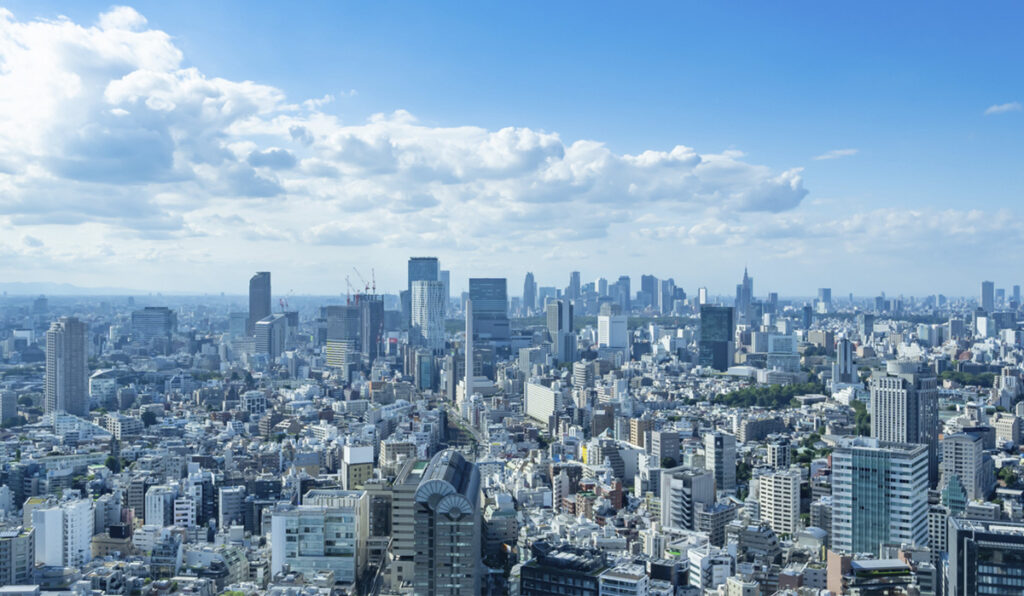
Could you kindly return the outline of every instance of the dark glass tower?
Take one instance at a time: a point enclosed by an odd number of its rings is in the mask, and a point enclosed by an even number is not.
[[[268,316],[272,313],[271,301],[271,276],[270,272],[258,272],[250,279],[249,286],[249,309],[248,328],[249,334],[252,334],[256,322]]]
[[[733,346],[733,315],[734,309],[730,307],[702,305],[700,315],[701,322],[699,346],[699,365],[708,366],[723,372],[732,364]]]

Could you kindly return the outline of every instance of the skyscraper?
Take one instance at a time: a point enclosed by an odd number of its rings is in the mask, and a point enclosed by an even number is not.
[[[45,398],[44,405],[46,413],[60,411],[79,416],[87,416],[89,407],[87,384],[88,375],[87,356],[87,325],[74,317],[62,317],[57,321],[52,323],[46,334],[46,357]]]
[[[656,296],[659,291],[659,280],[653,275],[645,274],[641,276],[641,283],[640,287],[641,301],[640,308],[656,305]]]
[[[524,280],[523,303],[524,314],[528,315],[535,311],[536,307],[537,291],[537,287],[534,276],[532,272],[527,272]]]
[[[831,288],[818,288],[818,296],[819,312],[831,312],[832,308],[832,295]]]
[[[748,275],[746,266],[741,283],[737,285],[736,292],[736,301],[735,305],[736,309],[736,324],[750,324],[751,315],[750,309],[753,299],[753,278]]]
[[[935,486],[938,481],[938,434],[939,430],[938,407],[938,396],[935,376],[915,361],[895,361],[888,361],[886,375],[873,377],[870,382],[871,404],[871,437],[890,442],[924,444],[928,451],[928,476],[930,485]]]
[[[382,296],[373,294],[363,294],[358,296],[358,301],[360,309],[361,337],[361,345],[363,356],[369,359],[370,364],[379,356],[383,354],[382,345],[384,333],[383,327],[384,321],[384,305]]]
[[[416,280],[412,284],[412,300],[411,327],[417,343],[436,353],[443,351],[445,343],[444,292],[443,281]]]
[[[928,452],[926,446],[883,442],[870,438],[860,438],[842,440],[833,452],[832,491],[833,495],[832,544],[836,552],[850,553],[877,552],[879,544],[926,545],[928,540]]]
[[[702,366],[706,366],[724,372],[732,365],[734,344],[733,329],[733,308],[705,304],[700,307],[700,331],[698,363]]]
[[[619,305],[607,302],[602,304],[598,318],[598,344],[600,348],[623,349],[628,348],[628,336],[627,317],[622,314]]]
[[[573,362],[576,358],[576,337],[573,324],[574,308],[572,301],[563,299],[549,301],[546,306],[547,329],[552,346],[552,352],[560,363]]]
[[[166,307],[155,307],[147,306],[140,310],[133,311],[131,316],[132,324],[132,332],[136,339],[143,342],[157,338],[169,338],[176,329],[176,313]]]
[[[994,282],[990,281],[983,281],[981,291],[981,308],[987,313],[991,313],[995,311],[994,290]]]
[[[508,303],[506,278],[470,278],[469,283],[469,295],[473,305],[473,328],[476,338],[484,340],[488,339],[500,342],[507,342],[510,337],[510,332],[508,316]]]
[[[966,519],[949,515],[947,544],[937,546],[949,552],[946,592],[949,596],[971,596],[981,594],[1019,594],[1021,590],[1021,579],[1024,575],[1024,524],[1006,520],[994,521]]]
[[[248,330],[251,335],[256,322],[268,316],[272,313],[271,299],[271,272],[258,272],[250,279],[249,286],[249,321]]]
[[[440,270],[439,278],[443,285],[444,311],[444,315],[447,319],[449,312],[451,300],[451,284],[450,280],[451,276],[449,270]]]
[[[438,281],[440,278],[440,271],[439,260],[435,257],[411,257],[408,262],[407,293],[403,295],[402,309],[403,313],[403,319],[406,325],[411,325],[411,306],[412,286],[415,281]]]
[[[570,279],[566,294],[568,299],[575,300],[579,298],[581,293],[581,275],[579,271],[573,271],[570,275]]]
[[[414,590],[416,594],[444,596],[476,596],[480,591],[481,538],[480,475],[477,467],[455,450],[446,450],[435,455],[425,469],[416,491],[413,508],[415,552],[414,559]]]
[[[832,367],[832,383],[833,393],[843,386],[855,384],[859,384],[860,380],[857,372],[857,368],[853,361],[853,344],[847,337],[841,337],[836,343],[836,360]]]

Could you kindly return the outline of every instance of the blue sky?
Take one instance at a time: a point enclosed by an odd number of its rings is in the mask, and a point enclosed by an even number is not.
[[[196,189],[109,179],[114,194],[155,197],[143,211],[164,221],[158,234],[110,216],[134,198],[54,228],[18,212],[39,192],[111,194],[77,176],[54,188],[42,188],[37,179],[11,181],[20,199],[1,206],[12,241],[6,250],[37,265],[12,271],[35,281],[69,275],[75,260],[59,242],[70,235],[108,245],[87,261],[165,291],[180,283],[137,271],[129,254],[140,247],[175,270],[210,269],[196,284],[224,284],[224,270],[293,266],[293,285],[309,292],[340,281],[319,279],[316,272],[337,259],[378,259],[378,275],[400,287],[403,255],[433,253],[452,265],[454,278],[502,273],[517,280],[526,269],[535,269],[542,283],[563,284],[569,270],[579,268],[586,278],[648,272],[726,293],[745,262],[757,273],[759,289],[808,294],[819,285],[832,285],[839,292],[974,292],[979,276],[995,277],[1000,287],[1020,280],[998,278],[1020,260],[1019,194],[1024,185],[1021,164],[1024,42],[1018,31],[1024,7],[1011,3],[677,3],[399,3],[141,2],[130,5],[148,22],[132,30],[166,32],[181,58],[167,72],[195,68],[203,77],[256,83],[281,92],[289,104],[332,95],[310,118],[334,117],[336,127],[361,126],[375,114],[411,113],[417,126],[400,134],[423,138],[472,126],[492,133],[508,127],[556,136],[565,148],[580,140],[598,141],[615,157],[687,146],[701,156],[724,155],[729,163],[681,191],[676,179],[624,198],[587,196],[541,209],[542,200],[523,192],[546,182],[518,179],[498,188],[485,187],[495,176],[453,164],[463,195],[455,200],[449,180],[412,178],[380,180],[365,196],[392,216],[397,210],[375,197],[400,197],[398,211],[413,219],[423,205],[457,224],[468,209],[464,194],[480,191],[502,197],[502,212],[518,211],[515,218],[495,216],[466,224],[501,229],[524,225],[514,253],[486,241],[486,235],[456,241],[417,227],[401,230],[402,242],[379,233],[387,218],[352,213],[352,196],[340,208],[332,235],[308,230],[322,220],[297,218],[310,207],[295,199],[313,184],[253,166],[255,175],[280,183],[282,201],[294,207],[263,223],[247,216],[264,205],[223,202],[224,195],[246,194],[224,185],[252,175],[237,168],[201,188],[209,200],[200,206],[166,196],[196,194]],[[4,2],[16,27],[65,14],[80,29],[92,28],[108,3]],[[197,229],[212,217],[240,217],[265,237],[276,231],[308,242],[305,251],[282,250],[270,239],[233,252],[238,240]],[[268,133],[248,131],[244,140],[230,132],[239,163],[255,163],[246,154],[278,147],[323,166],[326,152],[302,154]],[[593,183],[622,189],[644,184],[649,170],[624,175],[616,166]],[[379,172],[360,160],[361,169],[344,170],[338,184],[351,189]],[[589,205],[605,214],[559,228],[533,225],[545,219],[590,214]],[[192,122],[218,138],[230,122]],[[74,135],[90,117],[87,113],[53,135]],[[330,147],[342,163],[366,148]],[[112,280],[86,278],[75,272],[75,283],[107,286]],[[541,144],[544,159],[558,159],[562,149]],[[190,159],[190,172],[205,176],[200,160]],[[28,168],[35,158],[7,155]],[[85,58],[66,68],[89,69]],[[775,194],[779,183],[793,193]],[[719,202],[729,192],[739,199]]]

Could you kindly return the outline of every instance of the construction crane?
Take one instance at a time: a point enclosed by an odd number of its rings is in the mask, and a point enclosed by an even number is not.
[[[349,305],[352,303],[352,294],[355,289],[350,280],[350,277],[346,275],[345,280],[347,288],[347,295],[346,304]],[[357,302],[358,300],[358,292],[356,289],[355,293],[357,294]]]
[[[353,270],[365,288],[365,293],[370,293],[371,286],[358,270],[357,268],[353,266]]]

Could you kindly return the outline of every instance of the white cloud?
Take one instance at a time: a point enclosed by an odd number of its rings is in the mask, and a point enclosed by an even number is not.
[[[932,222],[931,232],[946,228],[968,243],[972,234],[992,232],[993,222],[964,215],[881,213],[832,220],[809,213],[801,168],[779,170],[749,162],[742,152],[703,153],[683,144],[622,155],[596,139],[564,140],[558,133],[522,127],[431,126],[402,110],[350,124],[321,108],[350,91],[294,103],[282,90],[256,82],[228,80],[184,66],[184,55],[166,32],[149,29],[144,16],[120,6],[100,16],[96,27],[67,20],[22,21],[0,8],[0,254],[31,255],[33,271],[85,276],[100,270],[164,290],[183,278],[196,287],[224,288],[227,276],[278,263],[290,273],[315,281],[344,254],[353,260],[398,260],[414,253],[437,252],[456,268],[501,274],[538,258],[559,268],[559,259],[582,255],[596,266],[628,266],[629,254],[648,252],[675,263],[678,248],[735,247],[788,258],[814,253],[806,243],[834,235],[856,250],[893,244],[881,229],[909,242],[936,243],[917,223]],[[0,273],[25,271],[24,262],[6,259]],[[815,158],[830,159],[857,154],[855,149],[839,149]],[[1020,235],[1007,226],[1003,235]]]
[[[856,155],[860,150],[853,148],[848,148],[846,149],[841,149],[831,150],[814,157],[815,160],[829,160],[852,156]]]
[[[1024,107],[1020,102],[1015,101],[1006,103],[993,105],[987,108],[984,113],[986,115],[997,115],[1022,110]]]

